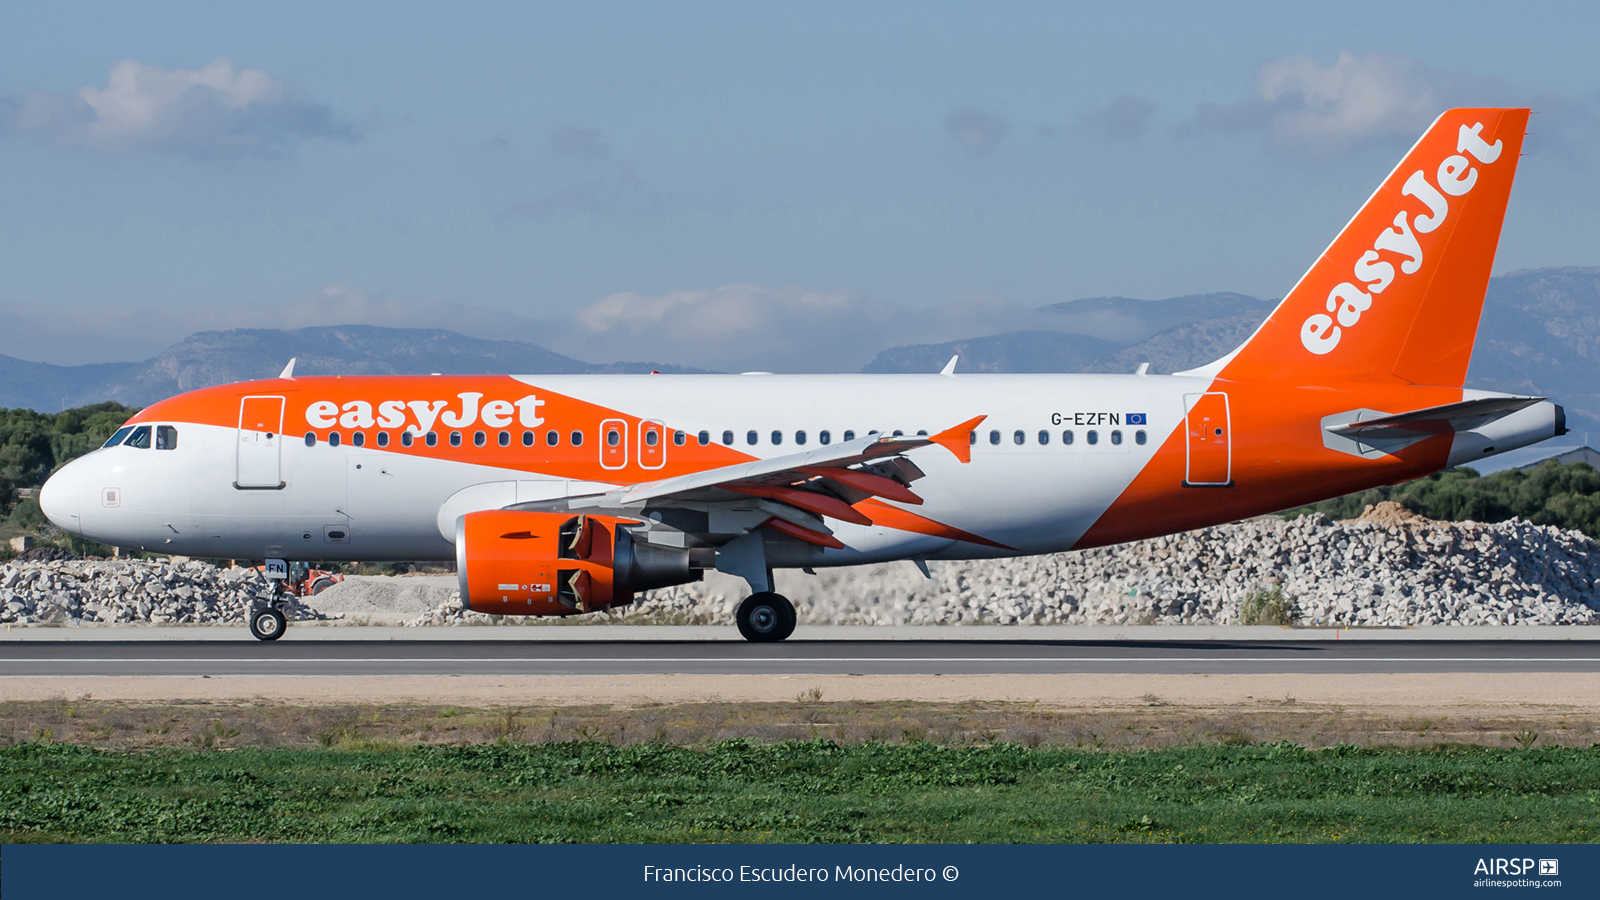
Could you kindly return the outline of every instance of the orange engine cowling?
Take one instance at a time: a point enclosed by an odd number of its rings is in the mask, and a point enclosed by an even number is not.
[[[627,526],[636,522],[616,517],[512,510],[492,510],[469,513],[457,520],[456,546],[458,573],[463,606],[474,611],[499,615],[567,615],[629,604],[635,592],[699,580],[701,572],[691,567],[689,550],[655,545],[636,540]]]

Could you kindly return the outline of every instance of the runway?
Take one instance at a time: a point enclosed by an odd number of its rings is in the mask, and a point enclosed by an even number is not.
[[[984,675],[1141,674],[1176,675],[1479,673],[1600,673],[1600,641],[1218,641],[975,641],[791,642],[763,645],[710,641],[403,641],[325,640],[271,644],[235,641],[125,641],[0,643],[0,678],[54,676],[409,676],[798,675]]]

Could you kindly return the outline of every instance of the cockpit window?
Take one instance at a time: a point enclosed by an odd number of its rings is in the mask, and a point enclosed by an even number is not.
[[[151,430],[150,426],[137,426],[125,441],[124,445],[130,447],[141,449],[148,449],[151,444]]]
[[[176,427],[168,425],[158,425],[156,429],[156,450],[172,450],[177,448],[178,434]]]
[[[102,449],[113,447],[119,445],[123,442],[130,432],[134,431],[134,426],[125,426],[116,431],[102,446]]]

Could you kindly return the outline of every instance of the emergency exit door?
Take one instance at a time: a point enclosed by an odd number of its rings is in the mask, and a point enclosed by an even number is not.
[[[659,469],[664,466],[666,459],[666,429],[662,423],[646,420],[639,423],[639,433],[638,464],[643,469]]]
[[[241,402],[238,431],[237,458],[235,487],[242,489],[277,489],[284,486],[281,476],[281,462],[282,426],[285,398],[280,396],[253,396],[243,398]]]
[[[1185,486],[1225,486],[1231,483],[1231,427],[1227,394],[1220,392],[1185,395],[1187,460]]]
[[[627,465],[628,449],[627,445],[628,431],[627,423],[620,419],[608,419],[601,422],[599,449],[601,467],[610,470],[620,469]]]

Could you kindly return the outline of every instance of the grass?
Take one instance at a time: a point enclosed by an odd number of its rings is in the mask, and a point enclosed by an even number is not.
[[[0,839],[159,842],[209,841],[764,842],[1584,842],[1595,840],[1600,813],[1600,749],[1445,747],[1426,749],[1305,748],[1292,744],[1190,747],[1113,753],[1001,743],[986,746],[731,740],[700,747],[584,741],[331,749],[172,749],[126,752],[55,743],[23,743],[0,749]]]
[[[1285,626],[1297,624],[1302,615],[1297,599],[1285,594],[1281,587],[1275,584],[1269,587],[1260,587],[1251,591],[1239,601],[1239,622],[1243,625],[1262,625]]]

